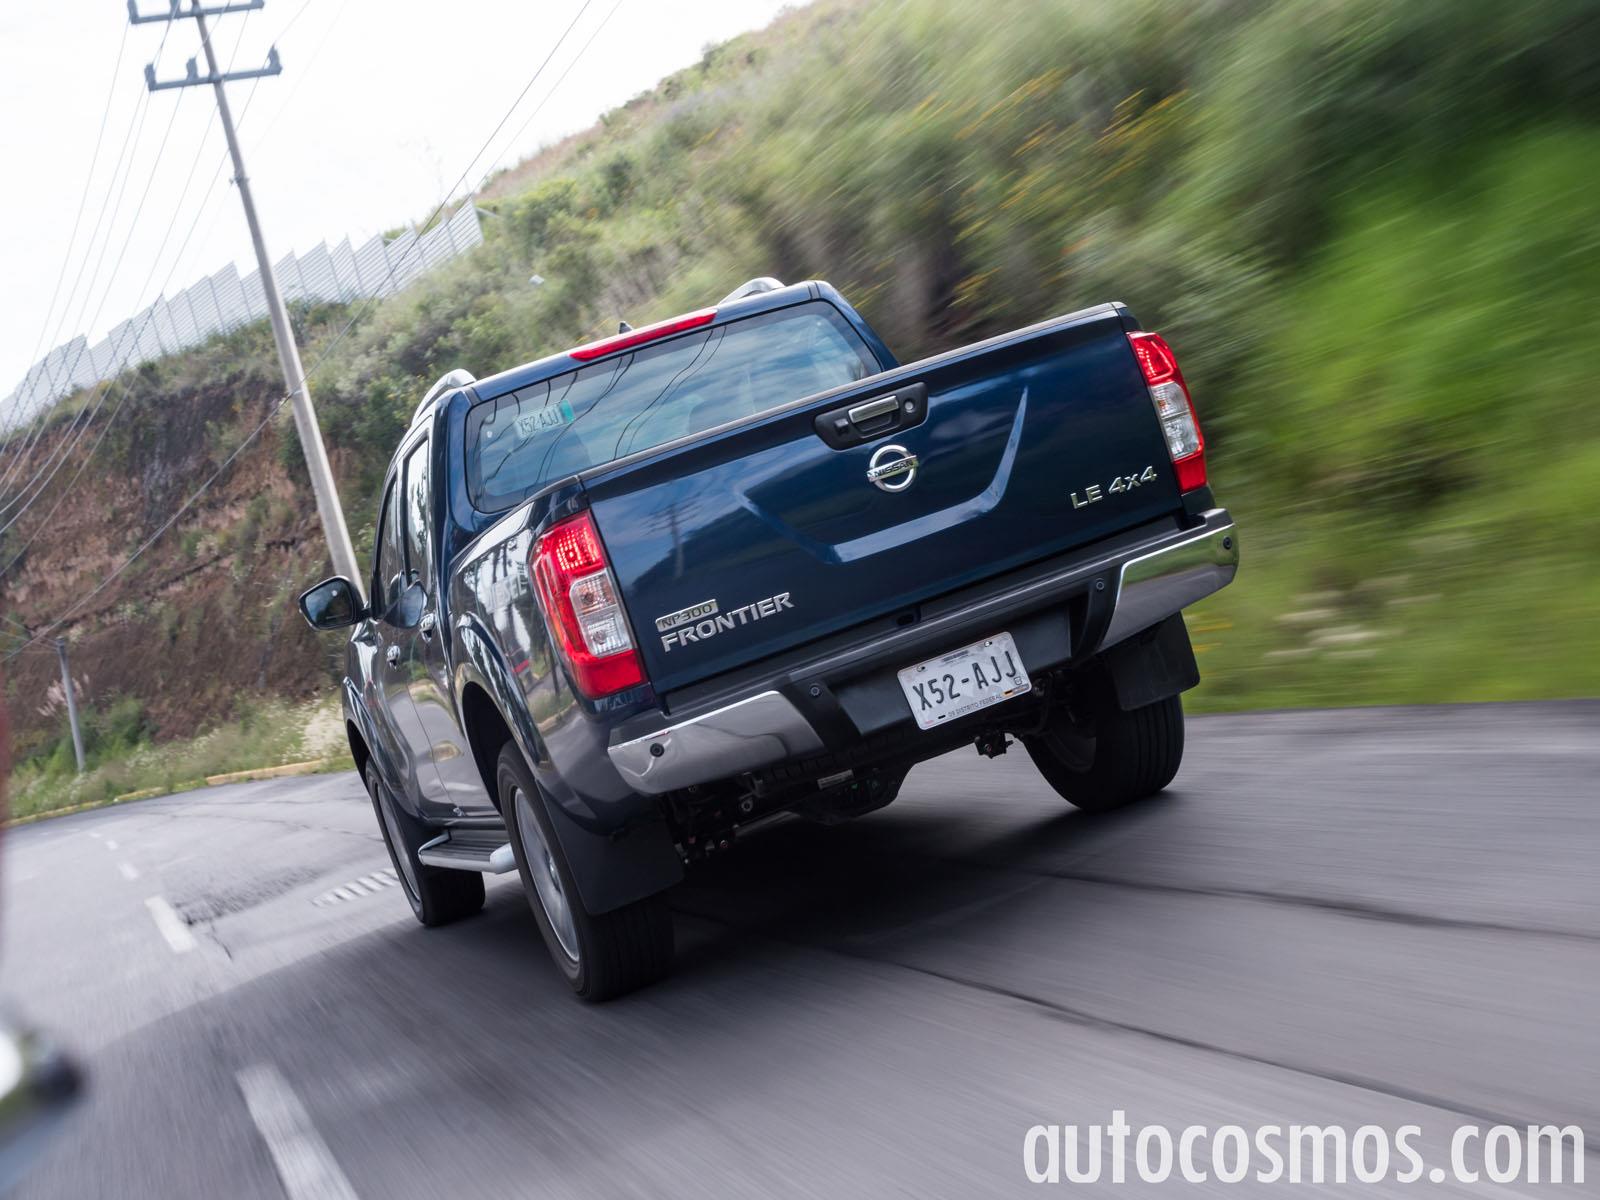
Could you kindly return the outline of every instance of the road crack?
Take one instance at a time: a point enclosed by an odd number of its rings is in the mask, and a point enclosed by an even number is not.
[[[1375,1078],[1277,1058],[1102,1015],[1030,993],[954,973],[844,947],[780,936],[758,929],[746,928],[720,917],[679,908],[684,914],[757,939],[788,947],[818,951],[861,962],[903,970],[957,986],[1022,1004],[1051,1018],[1082,1027],[1142,1037],[1166,1044],[1353,1088],[1470,1117],[1492,1125],[1506,1125],[1523,1128],[1549,1122],[1509,1114]],[[1600,1159],[1600,1131],[1583,1127],[1583,1148],[1587,1157]]]

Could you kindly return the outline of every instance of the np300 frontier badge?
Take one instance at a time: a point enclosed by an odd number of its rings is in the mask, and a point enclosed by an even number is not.
[[[715,600],[707,602],[710,611],[698,619],[693,616],[683,617],[687,613],[696,613],[700,606],[657,619],[657,629],[672,618],[685,617],[679,622],[660,638],[664,651],[669,651],[675,646],[707,641],[721,633],[742,628],[754,621],[774,616],[784,610],[793,608],[789,592],[783,592],[724,612],[719,612]]]
[[[556,353],[483,379],[454,370],[424,396],[386,474],[369,577],[323,581],[300,598],[305,617],[318,629],[349,628],[343,705],[349,744],[410,906],[424,925],[467,918],[484,904],[483,874],[517,871],[553,963],[580,996],[601,1000],[647,983],[669,969],[674,938],[665,894],[708,855],[735,852],[742,833],[779,815],[833,824],[891,803],[913,764],[966,747],[992,757],[1017,743],[1066,802],[1099,811],[1159,792],[1178,771],[1183,749],[1182,693],[1199,679],[1180,609],[1232,580],[1240,553],[1233,521],[1211,496],[1201,426],[1173,350],[1115,303],[903,364],[838,292],[821,281],[785,286],[763,277],[709,307]]]

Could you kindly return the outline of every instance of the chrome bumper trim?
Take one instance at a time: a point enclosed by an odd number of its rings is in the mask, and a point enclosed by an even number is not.
[[[1121,567],[1113,615],[1099,649],[1109,647],[1177,612],[1228,584],[1235,576],[1239,560],[1238,534],[1232,522],[1215,528],[1207,528],[1192,538],[1125,562]],[[1223,510],[1211,510],[1206,518],[1223,517]]]
[[[800,755],[823,751],[824,745],[814,729],[789,700],[776,691],[765,691],[742,701],[608,748],[608,757],[630,787],[647,794],[659,794],[715,778],[723,778]]]

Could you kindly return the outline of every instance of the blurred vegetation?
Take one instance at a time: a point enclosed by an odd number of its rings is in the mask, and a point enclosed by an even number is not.
[[[824,0],[723,45],[579,134],[500,175],[480,198],[487,244],[366,313],[344,340],[335,335],[353,313],[331,307],[295,313],[354,537],[367,555],[380,476],[423,391],[443,371],[463,365],[481,377],[616,329],[703,305],[752,275],[829,279],[853,299],[905,360],[1104,300],[1121,299],[1177,347],[1206,427],[1216,494],[1240,518],[1246,561],[1237,584],[1190,613],[1204,677],[1192,708],[1524,698],[1596,692],[1600,553],[1591,506],[1600,467],[1600,407],[1582,400],[1600,308],[1600,6],[1588,0],[1397,2],[1390,0],[1115,0],[863,3]],[[220,461],[276,385],[264,325],[139,370],[138,402],[203,435],[206,462]],[[122,464],[155,452],[147,423],[122,423],[112,439]],[[258,504],[241,518],[253,533],[292,526],[296,515]],[[294,478],[304,479],[292,426],[280,423],[275,453]],[[203,554],[218,538],[181,531],[183,555]],[[180,402],[212,397],[200,421]]]
[[[1177,345],[1206,423],[1217,492],[1242,521],[1247,561],[1238,584],[1192,614],[1205,677],[1196,707],[1518,698],[1595,692],[1600,556],[1589,500],[1600,471],[1600,408],[1578,400],[1600,313],[1600,9],[1591,3],[1212,0],[1183,6],[1149,0],[858,5],[824,2],[707,52],[703,60],[489,187],[486,247],[380,308],[332,362],[320,393],[331,440],[357,448],[354,508],[368,507],[391,449],[427,383],[457,364],[486,375],[612,329],[704,304],[751,274],[828,278],[852,297],[905,360],[1105,299],[1119,298]]]

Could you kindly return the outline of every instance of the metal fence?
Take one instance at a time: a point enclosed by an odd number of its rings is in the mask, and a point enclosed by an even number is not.
[[[91,346],[81,335],[51,350],[29,370],[20,384],[0,402],[0,430],[16,427],[74,391],[115,377],[121,371],[264,318],[267,314],[259,271],[241,277],[233,263],[168,299],[164,298],[112,328],[105,338]],[[324,243],[304,255],[288,254],[274,265],[283,300],[346,301],[391,295],[440,264],[483,242],[477,207],[466,202],[450,218],[421,235],[410,228],[389,241],[377,235],[356,249],[347,238],[331,249]]]

